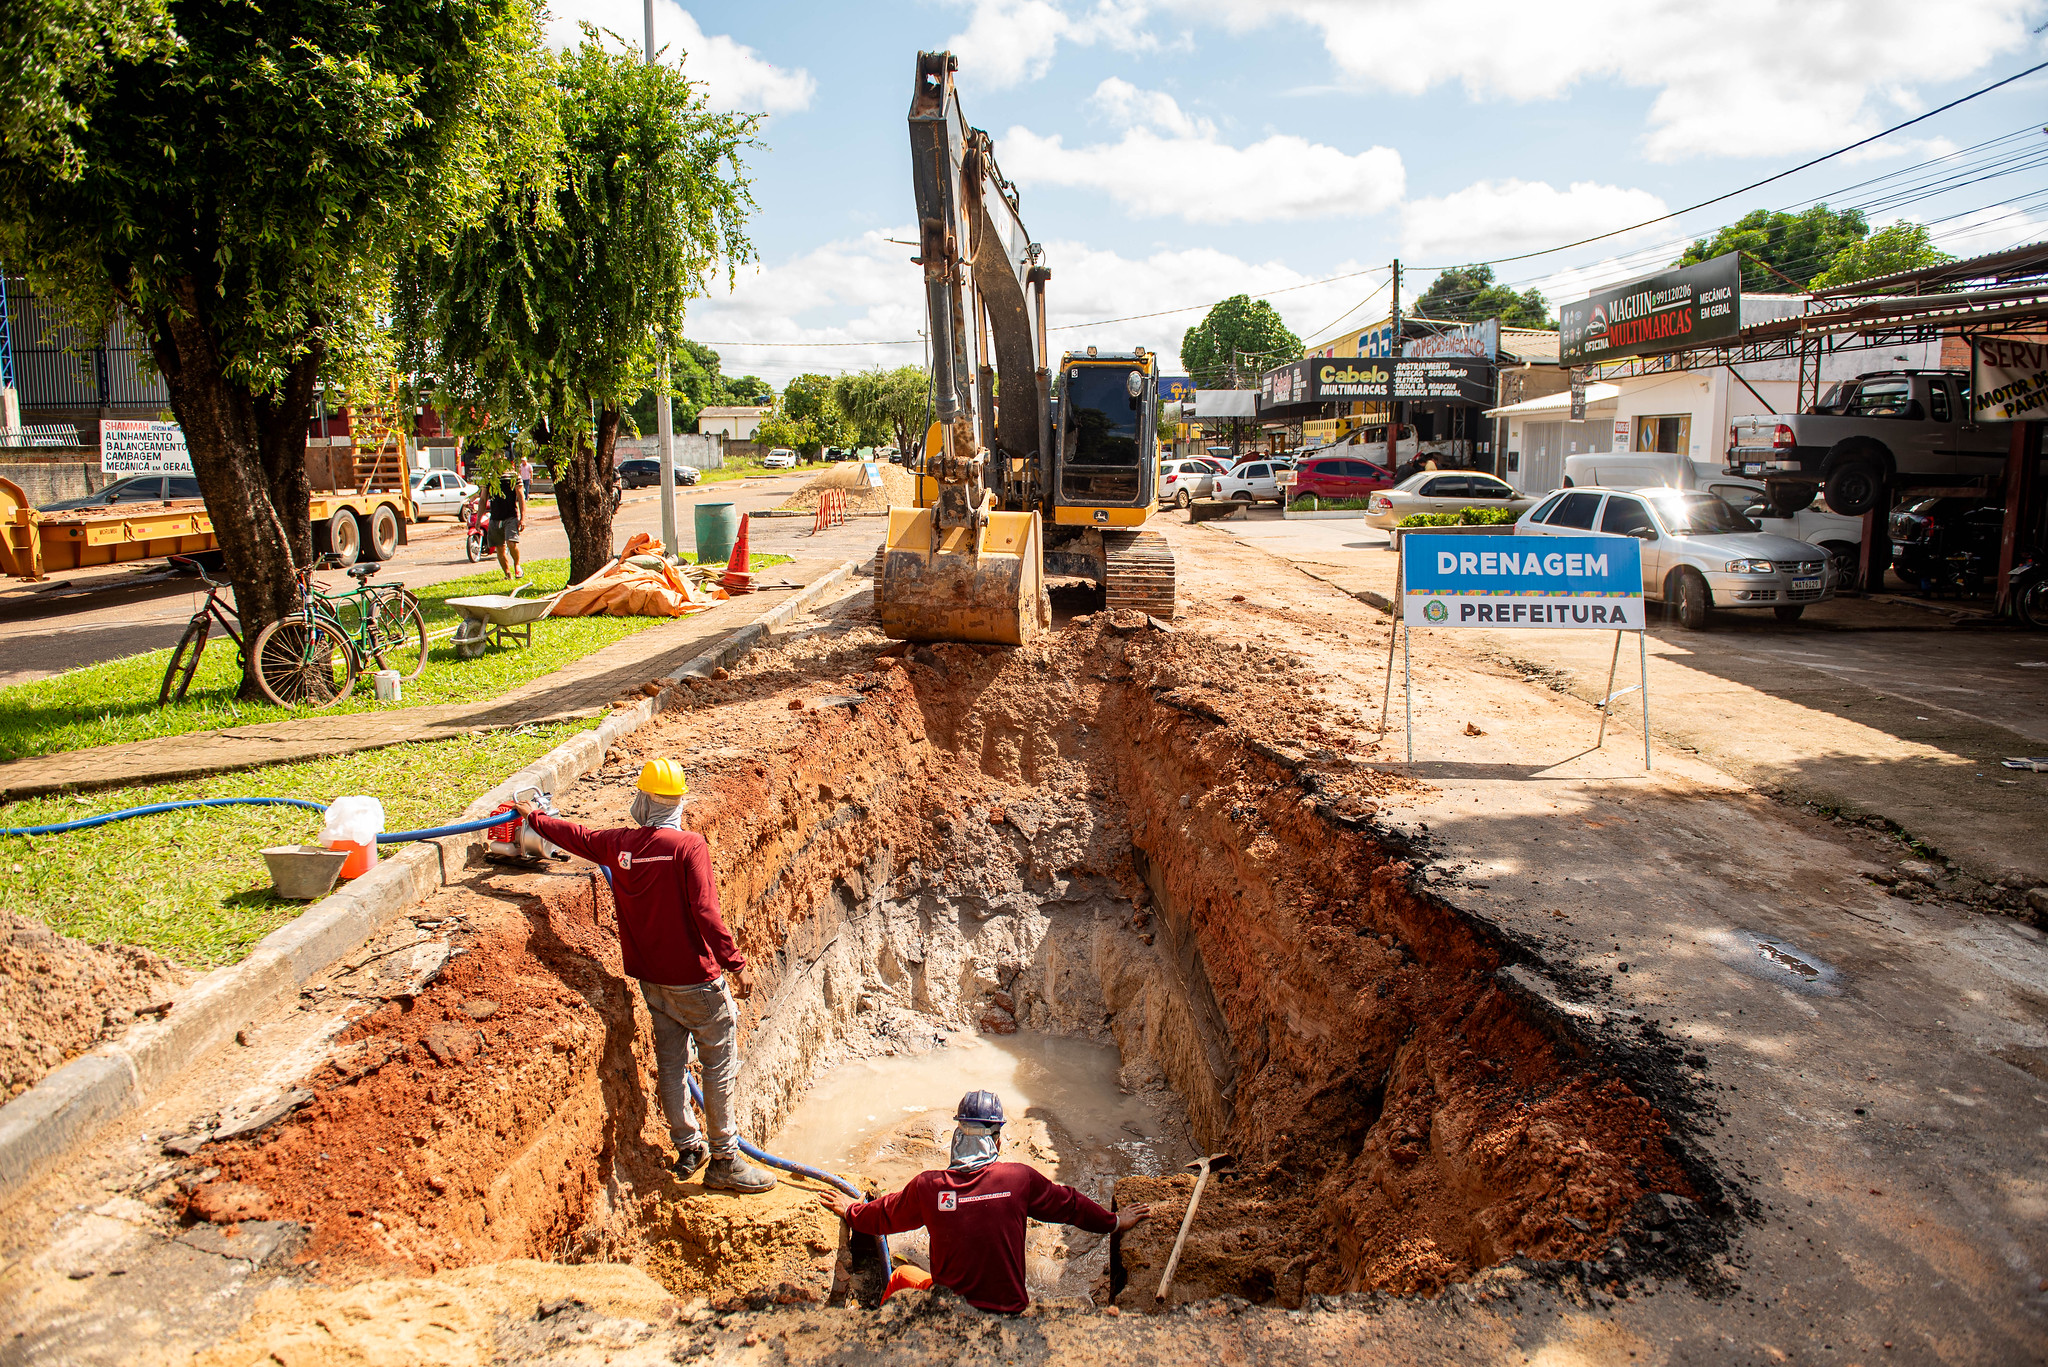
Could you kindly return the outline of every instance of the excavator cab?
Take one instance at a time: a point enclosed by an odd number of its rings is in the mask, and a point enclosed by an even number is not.
[[[1086,353],[1069,353],[1062,358],[1055,428],[1055,450],[1049,489],[1052,519],[1056,526],[1136,527],[1156,510],[1156,358],[1144,352],[1102,353],[1091,347]]]

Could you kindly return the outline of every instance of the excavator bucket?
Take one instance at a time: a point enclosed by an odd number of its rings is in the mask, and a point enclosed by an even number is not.
[[[890,508],[888,538],[881,551],[875,603],[883,632],[894,639],[918,641],[955,641],[1021,645],[1050,627],[1050,605],[1044,588],[1041,527],[1038,512],[990,512],[981,531],[961,527],[943,532],[934,546],[932,512],[924,508]]]

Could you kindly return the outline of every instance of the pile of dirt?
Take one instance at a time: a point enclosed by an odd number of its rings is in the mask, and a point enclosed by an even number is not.
[[[907,507],[914,505],[916,477],[904,468],[887,462],[875,463],[883,482],[879,488],[868,484],[867,465],[859,462],[847,462],[834,465],[805,483],[782,507],[814,512],[826,490],[842,491],[848,511],[882,511],[891,506]]]
[[[59,934],[38,921],[0,911],[0,1105],[25,1091],[43,1076],[76,1056],[122,1034],[134,1020],[166,1011],[189,976],[147,949],[111,943],[95,945]]]

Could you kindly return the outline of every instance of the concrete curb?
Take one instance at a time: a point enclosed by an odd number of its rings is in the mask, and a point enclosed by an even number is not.
[[[314,904],[261,941],[244,961],[205,974],[179,996],[174,1011],[58,1068],[0,1110],[0,1202],[9,1201],[110,1120],[138,1106],[154,1089],[198,1058],[223,1044],[275,1002],[351,951],[387,920],[462,874],[483,832],[409,844],[370,873]],[[667,676],[662,693],[616,711],[594,730],[573,737],[470,803],[460,820],[477,820],[502,806],[518,788],[537,786],[551,793],[600,764],[610,745],[657,717],[687,683],[748,654],[770,631],[847,579],[863,561],[847,560]]]

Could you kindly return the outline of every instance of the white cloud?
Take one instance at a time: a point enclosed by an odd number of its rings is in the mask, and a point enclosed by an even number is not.
[[[1124,52],[1156,51],[1161,44],[1144,26],[1150,0],[1098,0],[1092,9],[1071,8],[1049,0],[976,0],[966,29],[949,39],[947,48],[960,58],[960,78],[967,84],[999,89],[1042,78],[1048,72],[1060,41],[1089,47],[1100,43]]]
[[[926,325],[921,271],[907,260],[914,250],[886,240],[911,236],[908,225],[827,244],[741,279],[732,294],[699,301],[690,312],[689,336],[718,345],[727,374],[756,373],[778,385],[807,370],[827,373],[922,362],[921,346],[880,346],[883,341],[915,338]],[[1052,240],[1045,245],[1055,274],[1047,290],[1052,353],[1093,345],[1123,348],[1146,346],[1175,359],[1181,336],[1214,301],[1234,294],[1286,290],[1271,301],[1304,339],[1373,288],[1375,279],[1351,279],[1299,289],[1311,277],[1274,261],[1251,261],[1214,249],[1163,251],[1135,258],[1070,241]],[[1068,326],[1182,307],[1199,306],[1161,316],[1085,327]],[[1343,275],[1361,268],[1356,263],[1340,263],[1330,273]]]
[[[2039,208],[2000,204],[1965,213],[1930,225],[1930,236],[1937,247],[1957,257],[1976,256],[2048,240],[2048,216]]]
[[[1242,148],[1221,141],[1211,120],[1191,118],[1168,94],[1140,89],[1113,77],[1098,86],[1094,102],[1127,130],[1119,142],[1069,148],[1060,135],[1042,136],[1016,125],[998,143],[999,164],[1021,185],[1056,185],[1100,191],[1140,216],[1173,216],[1199,223],[1253,222],[1378,212],[1398,203],[1405,186],[1405,171],[1398,152],[1379,146],[1354,154],[1293,135],[1276,134]]]
[[[1440,261],[1466,261],[1508,255],[1610,231],[1621,226],[1661,217],[1668,206],[1650,191],[1579,181],[1560,191],[1547,183],[1511,180],[1481,181],[1448,195],[1411,200],[1402,208],[1404,251],[1411,256]],[[1668,225],[1658,225],[1643,231],[1669,233]]]
[[[1457,4],[1410,4],[1403,0],[1186,0],[1193,12],[1207,12],[1238,32],[1286,21],[1315,27],[1337,67],[1377,89],[1413,96],[1456,81],[1475,99],[1552,100],[1599,81],[1655,90],[1642,150],[1658,161],[1715,155],[1772,156],[1819,150],[1855,140],[1924,107],[1918,90],[1979,72],[2002,55],[2029,48],[2028,0],[1798,0],[1727,0],[1708,6],[1692,0],[1582,0],[1570,6],[1532,5],[1523,0],[1464,0]],[[1613,135],[1604,125],[1586,129],[1589,139]]]
[[[686,75],[704,84],[713,109],[778,114],[808,108],[817,84],[805,69],[779,67],[727,35],[707,35],[693,15],[672,0],[657,0],[655,7],[655,41],[671,63],[682,57]],[[643,6],[630,0],[557,0],[550,6],[546,39],[557,46],[573,46],[581,40],[580,23],[585,21],[612,32],[639,48],[646,32]]]

